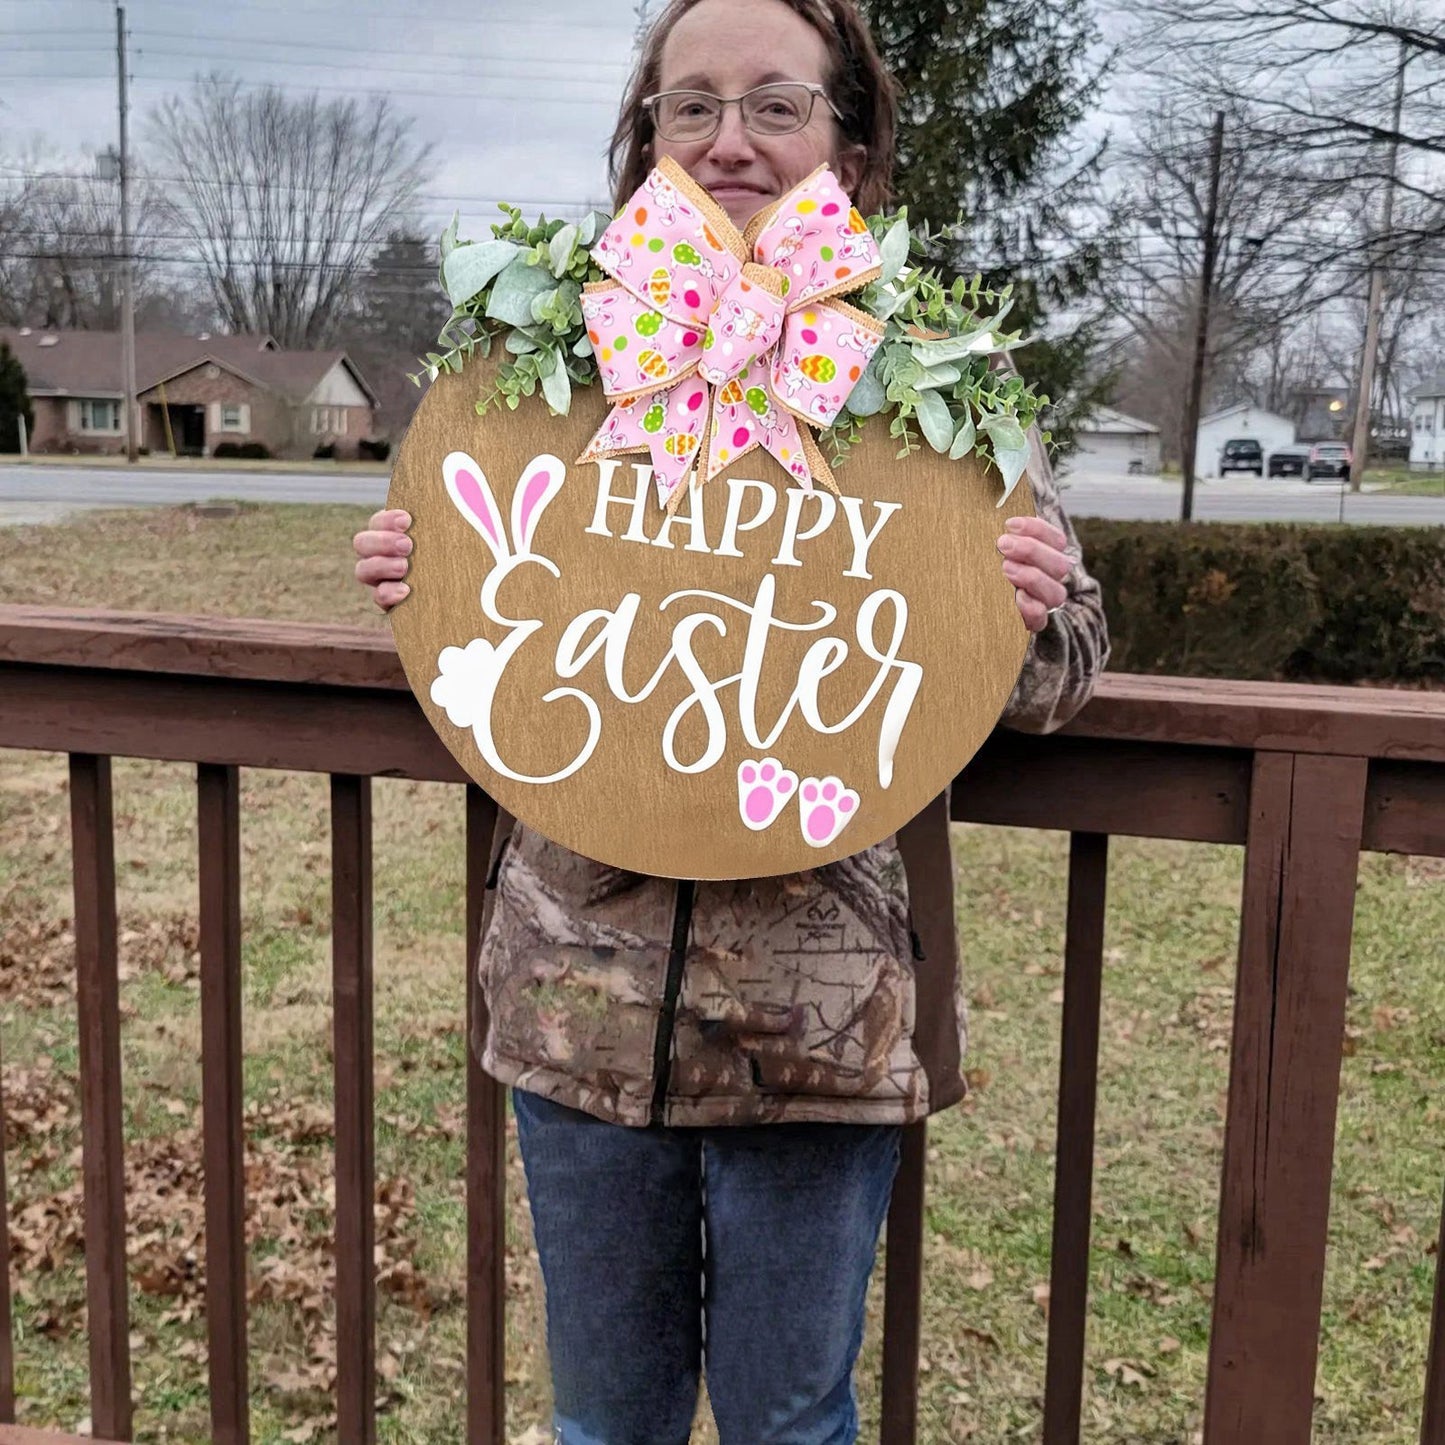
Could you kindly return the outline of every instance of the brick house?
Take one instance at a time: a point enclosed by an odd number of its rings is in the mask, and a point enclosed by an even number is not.
[[[356,457],[359,442],[376,438],[377,398],[345,351],[288,351],[263,335],[221,336],[139,332],[135,339],[138,440],[150,453],[208,456],[222,443],[261,443],[273,457],[311,457],[320,445],[334,446],[337,457]],[[122,453],[125,449],[122,355],[119,333],[31,328],[0,328],[0,336],[25,368],[35,421],[29,449],[37,453]]]

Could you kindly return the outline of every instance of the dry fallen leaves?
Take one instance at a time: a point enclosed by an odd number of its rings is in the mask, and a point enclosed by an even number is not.
[[[53,916],[30,895],[13,890],[0,897],[0,916],[6,925],[0,935],[0,1002],[12,1002],[27,1008],[51,1006],[75,995],[75,938],[71,919]],[[174,985],[192,985],[199,979],[199,930],[196,918],[180,912],[161,916],[123,912],[118,919],[117,948],[119,976],[123,982],[147,973],[157,973]]]
[[[328,1110],[282,1097],[279,1090],[246,1108],[245,1191],[250,1303],[279,1305],[300,1320],[300,1357],[267,1360],[263,1378],[282,1393],[329,1392],[335,1381],[333,1120]],[[77,1080],[44,1059],[32,1066],[6,1065],[0,1072],[0,1091],[5,1101],[6,1143],[17,1155],[10,1222],[11,1263],[20,1301],[34,1298],[25,1282],[83,1267],[83,1187],[78,1166],[64,1187],[43,1184],[43,1170],[63,1158],[78,1165],[79,1097]],[[205,1283],[204,1180],[201,1130],[190,1121],[163,1135],[129,1140],[126,1149],[127,1250],[131,1282],[143,1293],[170,1301],[160,1323],[185,1323],[203,1317]],[[376,1287],[424,1318],[459,1299],[459,1291],[428,1279],[416,1265],[414,1186],[404,1178],[379,1179],[374,1199]],[[78,1287],[63,1304],[38,1307],[29,1324],[37,1332],[59,1338],[84,1332],[83,1291]],[[383,1350],[377,1362],[383,1400],[402,1367],[396,1356]],[[286,1439],[304,1443],[328,1426],[325,1414],[304,1419]],[[167,1099],[164,1112],[194,1121],[193,1108]]]
[[[1150,1373],[1149,1367],[1139,1362],[1133,1362],[1121,1359],[1111,1359],[1104,1362],[1103,1367],[1104,1372],[1116,1379],[1124,1386],[1144,1386]]]

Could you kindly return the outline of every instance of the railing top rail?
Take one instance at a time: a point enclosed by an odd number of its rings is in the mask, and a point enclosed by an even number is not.
[[[389,631],[371,627],[6,605],[0,605],[0,663],[104,670],[354,689],[402,691],[408,686]],[[1106,674],[1089,706],[1064,730],[1068,735],[1131,741],[1333,754],[1438,762],[1445,761],[1445,693],[1243,681]]]

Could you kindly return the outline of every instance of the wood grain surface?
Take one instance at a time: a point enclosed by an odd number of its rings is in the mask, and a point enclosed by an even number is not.
[[[1032,510],[1026,485],[1000,509],[1001,484],[969,459],[955,464],[925,448],[902,460],[880,417],[836,474],[848,507],[804,495],[769,455],[755,451],[695,493],[669,524],[639,455],[601,466],[574,462],[607,414],[600,389],[579,393],[568,418],[553,418],[539,397],[477,417],[474,404],[489,380],[484,366],[434,384],[400,447],[388,502],[413,516],[412,594],[392,615],[395,642],[412,689],[446,747],[487,792],[529,826],[578,853],[627,870],[683,878],[737,878],[799,872],[849,855],[892,834],[943,790],[988,736],[1015,686],[1028,641],[995,545],[1006,517]],[[472,457],[491,488],[512,555],[518,551],[512,492],[540,455],[564,463],[567,477],[534,528],[530,561],[509,567],[485,616],[481,589],[498,560],[446,489],[443,464],[453,452]],[[471,716],[452,703],[456,724],[433,694],[443,651],[475,642],[505,649],[510,631],[498,618],[539,624],[512,651],[495,687],[490,733],[504,772],[483,757]],[[923,668],[886,787],[880,757],[885,710],[907,672],[866,655],[863,632],[887,658],[899,608],[879,592],[897,593],[907,605],[899,659]],[[799,778],[774,822],[755,832],[743,820],[740,767],[772,758]],[[807,779],[835,778],[859,797],[840,833],[824,847],[805,839]],[[855,713],[846,731],[819,731],[794,702],[805,657],[830,637],[839,644],[822,655],[814,718],[830,730]],[[717,706],[710,721],[673,647],[675,627],[698,613],[689,648]],[[758,591],[775,586],[771,615],[790,627],[759,628]],[[752,705],[744,682],[750,632],[761,656]],[[559,677],[558,656],[573,623],[574,676]],[[607,648],[586,651],[606,630],[615,654],[615,685],[606,680]],[[631,631],[606,618],[637,597]],[[557,782],[519,781],[565,772],[586,752],[586,762]],[[674,719],[673,760],[663,753],[670,719]],[[603,480],[615,500],[597,508]],[[859,625],[871,597],[875,621]],[[866,552],[860,539],[882,523]],[[809,538],[832,508],[832,523]]]

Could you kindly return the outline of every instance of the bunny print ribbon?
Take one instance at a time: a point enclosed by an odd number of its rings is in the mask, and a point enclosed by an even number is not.
[[[704,483],[757,447],[764,447],[808,490],[816,479],[836,493],[835,480],[807,426],[831,426],[882,340],[884,323],[837,299],[881,275],[881,254],[863,220],[828,167],[821,167],[739,231],[712,197],[668,157],[664,157],[600,239],[592,255],[612,280],[590,284],[581,307],[612,413],[579,460],[586,462],[634,451],[650,451],[661,503],[675,509],[693,466],[701,462]]]

